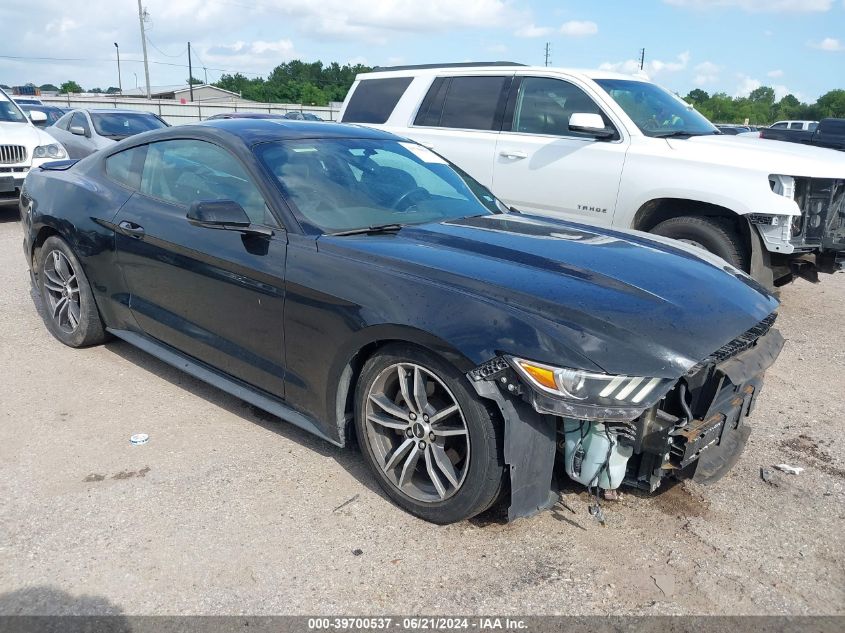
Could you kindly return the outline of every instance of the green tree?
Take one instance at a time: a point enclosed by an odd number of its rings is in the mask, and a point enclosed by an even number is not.
[[[835,117],[836,118],[845,118],[845,90],[841,89],[836,89],[828,92],[820,97],[815,104],[819,118]]]
[[[63,94],[74,93],[79,93],[83,92],[82,87],[76,82],[72,80],[68,80],[60,85],[59,92]]]
[[[41,91],[47,91],[58,92],[59,88],[52,84],[48,83],[40,86],[39,87]]]
[[[186,81],[187,84],[192,85],[199,85],[204,83],[203,81],[194,77],[189,77]]]

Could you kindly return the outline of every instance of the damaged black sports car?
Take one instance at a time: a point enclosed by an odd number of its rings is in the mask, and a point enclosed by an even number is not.
[[[667,478],[718,479],[738,460],[749,434],[748,417],[761,388],[763,374],[779,354],[784,339],[772,328],[778,301],[747,276],[701,250],[661,238],[526,215],[503,207],[490,192],[428,148],[382,132],[351,126],[268,120],[223,120],[138,134],[83,160],[48,163],[28,174],[20,201],[25,254],[43,304],[46,326],[58,340],[75,348],[99,344],[112,334],[195,376],[342,447],[355,437],[380,486],[404,509],[427,520],[444,524],[477,515],[502,498],[511,518],[528,515],[553,503],[556,471],[609,496],[623,484],[656,491]]]

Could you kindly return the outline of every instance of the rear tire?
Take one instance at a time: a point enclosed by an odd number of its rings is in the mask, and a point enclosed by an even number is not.
[[[43,317],[48,330],[61,342],[71,347],[77,348],[100,344],[106,340],[107,336],[87,278],[78,259],[66,242],[57,236],[50,236],[43,244],[39,253],[37,282],[44,309]]]
[[[502,430],[500,421],[470,389],[465,377],[448,363],[428,351],[410,345],[396,344],[384,347],[365,363],[356,387],[355,402],[355,421],[357,437],[364,457],[382,489],[398,505],[413,515],[434,523],[447,524],[473,517],[490,507],[498,498],[502,489],[505,468],[502,450]]]
[[[733,223],[726,218],[712,217],[684,216],[670,219],[660,223],[651,230],[652,233],[695,245],[720,257],[736,268],[748,273],[750,265],[750,260],[747,247]]]

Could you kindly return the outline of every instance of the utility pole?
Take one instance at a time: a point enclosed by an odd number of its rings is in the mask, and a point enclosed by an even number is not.
[[[141,0],[138,0],[139,21],[141,34],[146,84],[146,95],[149,100],[151,97],[151,92],[149,74],[149,69],[147,52],[144,19],[145,21],[146,13],[142,7]]]
[[[550,64],[550,42],[545,43],[545,65],[547,68]]]
[[[123,95],[122,94],[122,88],[121,71],[120,66],[119,47],[117,42],[113,42],[116,49],[117,61],[119,90],[119,94]]]
[[[203,67],[204,73],[204,82],[207,86],[208,85],[207,72],[207,68],[205,67]]]
[[[640,52],[641,52],[640,59],[640,70],[643,70],[644,66],[645,50],[645,48],[642,48]]]
[[[192,64],[191,59],[191,44],[189,41],[187,48],[188,54],[189,79],[189,89],[190,101],[192,102],[194,101],[193,88]]]

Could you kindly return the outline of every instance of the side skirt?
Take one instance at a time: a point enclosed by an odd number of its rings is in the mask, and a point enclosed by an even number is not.
[[[307,431],[336,446],[341,446],[340,442],[331,438],[324,433],[313,419],[293,409],[277,398],[256,389],[180,352],[169,346],[147,336],[126,330],[107,328],[110,333],[172,366],[217,388]]]

